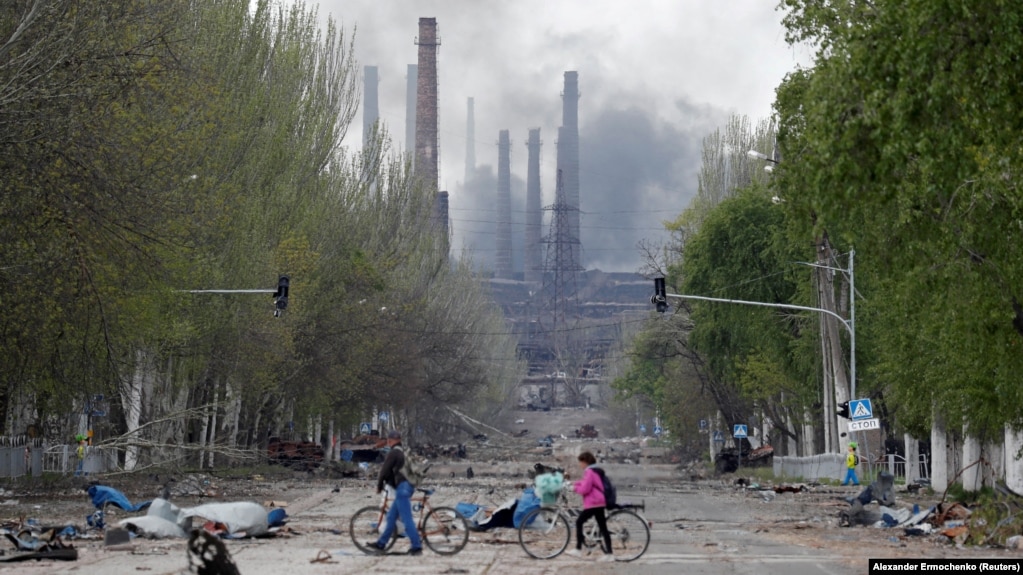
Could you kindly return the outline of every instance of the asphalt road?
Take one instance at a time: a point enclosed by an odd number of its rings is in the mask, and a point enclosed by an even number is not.
[[[646,555],[632,563],[595,563],[590,559],[574,559],[563,556],[547,561],[530,559],[517,544],[516,533],[510,529],[474,535],[466,550],[454,557],[442,557],[427,551],[419,558],[400,556],[370,557],[357,552],[346,534],[330,533],[331,529],[347,530],[347,520],[354,510],[377,499],[365,488],[352,488],[339,495],[320,490],[291,503],[292,526],[302,535],[265,540],[228,542],[228,546],[243,575],[261,574],[294,575],[305,573],[332,574],[401,573],[418,574],[543,574],[558,575],[614,573],[643,575],[689,573],[724,575],[776,573],[837,575],[866,572],[866,558],[856,557],[846,545],[795,544],[779,541],[775,530],[763,530],[763,511],[773,509],[758,500],[737,498],[732,491],[663,486],[645,486],[636,491],[622,490],[621,499],[644,499],[647,505],[646,517],[653,522],[651,545]],[[107,551],[97,544],[83,549],[81,559],[75,563],[0,567],[0,573],[178,573],[187,568],[183,543],[178,541],[140,542],[133,551]],[[438,503],[451,503],[462,495],[453,488],[437,491]],[[331,552],[334,563],[314,564],[309,561],[322,549]]]

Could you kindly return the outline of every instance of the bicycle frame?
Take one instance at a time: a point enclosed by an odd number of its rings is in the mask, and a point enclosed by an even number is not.
[[[419,496],[414,496],[409,499],[413,505],[413,515],[418,532],[422,533],[426,517],[432,509],[429,504],[429,495],[423,494]],[[385,489],[382,494],[378,524],[382,525],[386,519],[386,515],[389,509],[389,490]],[[417,510],[415,504],[419,502],[418,517],[416,520]]]

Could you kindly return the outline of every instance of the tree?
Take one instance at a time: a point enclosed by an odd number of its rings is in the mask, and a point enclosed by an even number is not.
[[[876,351],[876,363],[868,367],[866,389],[883,389],[891,410],[908,430],[922,431],[935,407],[950,421],[963,418],[978,437],[1000,436],[1005,426],[1023,423],[1023,403],[1013,375],[1020,367],[1023,320],[1019,289],[1023,263],[1017,246],[1022,232],[1020,221],[1021,116],[1018,110],[1023,72],[1018,53],[1023,41],[1023,8],[1011,3],[858,2],[838,4],[813,0],[785,0],[790,40],[811,42],[818,49],[813,69],[793,73],[778,90],[779,144],[786,162],[779,167],[777,185],[787,207],[813,225],[864,255],[858,270],[866,297],[859,339]]]

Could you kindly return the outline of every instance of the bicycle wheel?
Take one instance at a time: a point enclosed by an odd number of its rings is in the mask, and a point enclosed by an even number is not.
[[[379,506],[363,507],[353,515],[350,521],[349,530],[353,544],[361,551],[367,553],[376,551],[372,545],[378,540],[383,529],[383,517]],[[394,545],[396,537],[392,536],[384,547],[386,551]]]
[[[469,535],[468,526],[464,518],[451,508],[445,507],[437,507],[432,509],[425,518],[421,529],[421,533],[424,541],[429,548],[440,555],[454,555],[461,551],[467,544]]]
[[[648,523],[636,513],[627,509],[621,509],[612,512],[607,519],[607,526],[611,537],[612,551],[617,561],[632,561],[643,555],[649,546],[650,534]]]
[[[519,530],[519,542],[525,552],[530,556],[537,559],[551,559],[561,554],[569,544],[571,529],[565,516],[555,509],[543,508],[538,508],[527,514],[520,525]]]

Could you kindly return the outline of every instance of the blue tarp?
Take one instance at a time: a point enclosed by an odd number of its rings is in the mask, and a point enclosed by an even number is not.
[[[514,511],[513,520],[513,526],[518,529],[522,522],[529,513],[534,510],[541,507],[541,500],[536,496],[533,488],[526,488],[523,492]]]
[[[94,485],[89,487],[87,492],[96,508],[102,510],[105,505],[112,505],[118,507],[127,512],[137,512],[146,509],[153,502],[147,501],[134,505],[130,502],[124,494],[113,488],[101,485]]]

